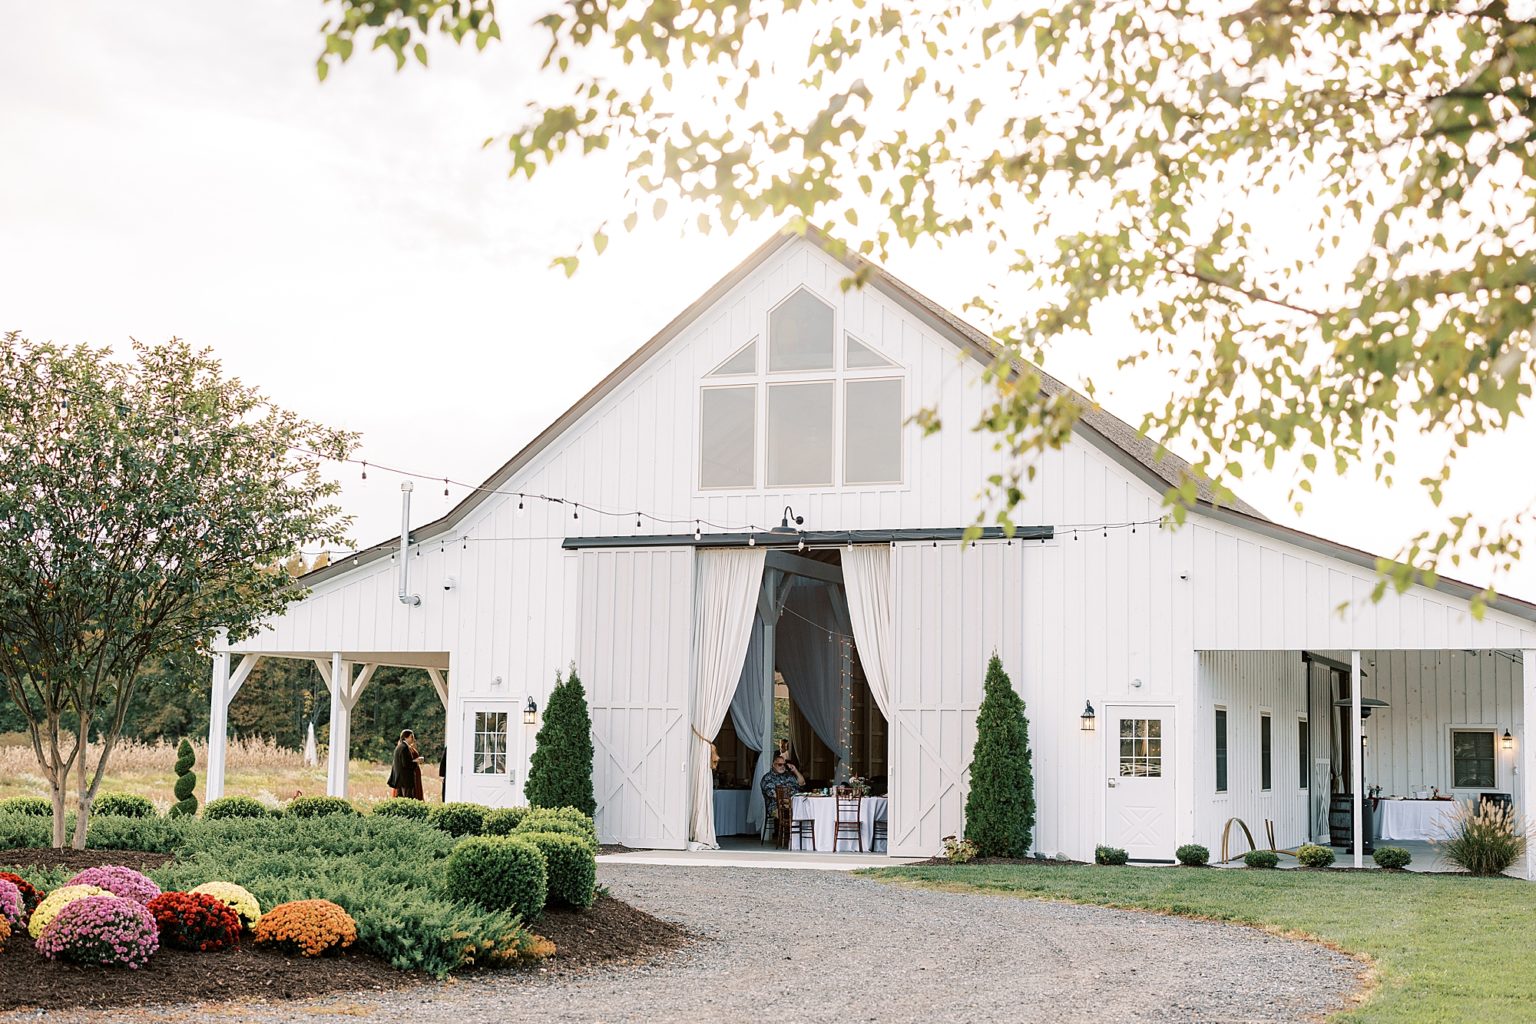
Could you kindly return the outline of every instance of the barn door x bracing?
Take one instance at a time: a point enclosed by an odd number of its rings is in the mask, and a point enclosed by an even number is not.
[[[693,569],[691,549],[581,550],[578,671],[587,689],[593,724],[596,823],[600,841],[639,848],[680,849],[686,846],[688,811],[689,702]]]

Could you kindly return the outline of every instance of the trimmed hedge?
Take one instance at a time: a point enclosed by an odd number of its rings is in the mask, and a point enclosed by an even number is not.
[[[158,816],[154,804],[148,799],[138,795],[119,793],[106,793],[96,799],[91,809],[93,815],[138,818],[152,818]]]
[[[1274,851],[1266,850],[1251,850],[1244,857],[1244,862],[1247,867],[1257,869],[1275,869],[1278,864],[1278,856]]]
[[[1303,844],[1296,852],[1297,861],[1300,866],[1307,868],[1327,868],[1335,862],[1335,854],[1330,848],[1315,844]]]
[[[429,806],[422,801],[411,798],[389,798],[373,806],[370,812],[374,815],[402,818],[419,821],[425,821],[429,815]]]
[[[486,814],[483,829],[485,835],[508,835],[515,831],[529,812],[529,808],[525,806],[513,806],[493,809]]]
[[[1210,854],[1208,848],[1198,844],[1186,844],[1179,847],[1176,851],[1176,858],[1182,864],[1188,866],[1208,866]]]
[[[1128,861],[1128,852],[1123,849],[1101,845],[1096,847],[1095,854],[1095,864],[1113,866],[1125,865]]]
[[[253,818],[257,819],[270,817],[272,813],[267,807],[253,798],[245,796],[225,796],[209,802],[204,806],[203,817],[207,820],[219,820],[233,818]]]
[[[1404,848],[1392,846],[1378,847],[1373,854],[1373,859],[1380,868],[1391,870],[1402,870],[1413,860],[1411,854]]]
[[[547,877],[547,898],[550,903],[559,903],[578,909],[584,909],[591,906],[596,897],[596,862],[594,849],[580,838],[572,835],[545,832],[519,833],[515,837],[535,846],[545,858]]]
[[[0,814],[13,814],[31,816],[52,817],[52,806],[50,801],[44,798],[25,796],[17,796],[0,801]]]
[[[548,895],[548,870],[545,857],[538,846],[518,836],[502,837],[471,837],[460,842],[449,857],[444,870],[444,889],[455,899],[474,902],[488,909],[514,912],[527,922],[542,914]]]
[[[307,796],[294,799],[285,807],[285,814],[290,817],[302,819],[309,819],[335,815],[356,816],[360,813],[353,805],[344,798],[329,796]]]
[[[512,834],[548,832],[577,836],[590,845],[595,851],[598,844],[593,820],[578,809],[570,807],[556,808],[531,808],[524,815]]]
[[[476,836],[482,834],[486,816],[490,810],[488,806],[467,802],[452,802],[433,806],[427,814],[427,823],[453,837]]]

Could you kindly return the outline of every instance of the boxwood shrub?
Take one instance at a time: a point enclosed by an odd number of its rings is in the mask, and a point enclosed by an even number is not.
[[[1179,863],[1188,866],[1208,866],[1210,854],[1208,848],[1199,844],[1186,844],[1179,847],[1176,851],[1176,857]]]
[[[1266,850],[1251,850],[1244,857],[1244,862],[1248,868],[1263,869],[1272,869],[1278,866],[1278,856],[1274,851]]]
[[[425,802],[411,798],[398,797],[384,800],[372,807],[371,814],[389,817],[397,817],[420,821],[426,820],[429,815],[429,807]]]
[[[537,846],[517,836],[502,837],[472,837],[459,842],[447,860],[444,872],[444,886],[447,893],[457,899],[474,902],[490,910],[510,910],[529,922],[542,913],[548,894],[548,871],[544,855]]]
[[[285,813],[291,817],[303,819],[340,815],[353,816],[360,814],[354,806],[344,798],[331,796],[307,796],[297,798],[290,802],[285,809]]]
[[[271,815],[268,808],[253,798],[245,796],[226,796],[208,802],[203,809],[204,819],[213,820],[233,818],[266,818]]]
[[[166,818],[137,818],[93,815],[87,825],[87,847],[108,850],[135,850],[159,853],[174,853],[181,845],[188,834],[201,826],[197,819],[188,817]]]
[[[1310,868],[1327,868],[1335,862],[1335,855],[1331,848],[1309,843],[1299,847],[1296,854],[1298,863],[1303,867]]]
[[[453,837],[476,836],[483,833],[485,818],[491,809],[484,805],[466,802],[451,802],[432,806],[427,817],[428,823]]]
[[[596,862],[594,849],[581,838],[573,835],[545,832],[519,833],[515,837],[535,846],[545,856],[549,901],[584,910],[592,905],[596,892]]]
[[[514,830],[514,834],[541,832],[550,832],[573,835],[583,839],[595,850],[598,844],[593,819],[574,808],[533,808],[528,810]]]
[[[1378,847],[1373,854],[1373,859],[1379,867],[1391,870],[1400,870],[1406,868],[1413,858],[1407,849],[1392,846]]]
[[[1128,853],[1123,849],[1101,845],[1096,847],[1095,854],[1095,863],[1101,865],[1125,865],[1128,861]]]
[[[507,835],[512,833],[521,823],[529,812],[529,808],[525,806],[513,806],[493,809],[486,814],[483,829],[485,835]]]
[[[138,818],[150,818],[158,816],[154,805],[149,799],[138,795],[119,793],[109,793],[98,796],[91,808],[93,815]]]
[[[44,798],[27,796],[17,796],[0,801],[0,814],[15,814],[33,816],[52,817],[52,806],[50,801]]]

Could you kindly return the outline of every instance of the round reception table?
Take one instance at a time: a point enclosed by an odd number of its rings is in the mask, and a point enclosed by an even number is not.
[[[833,844],[837,814],[837,798],[832,796],[796,796],[793,801],[793,818],[814,820],[815,852],[859,852],[858,847],[851,837],[845,836],[834,851]],[[863,797],[860,802],[859,813],[863,852],[872,852],[873,825],[875,821],[883,821],[887,819],[888,802],[886,797]],[[805,849],[806,845],[802,839],[791,839],[791,849]]]

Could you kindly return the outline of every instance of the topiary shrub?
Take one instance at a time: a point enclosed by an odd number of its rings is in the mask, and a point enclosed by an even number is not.
[[[49,800],[43,798],[27,796],[17,796],[0,801],[0,814],[9,813],[31,816],[52,816],[52,806]]]
[[[208,820],[220,820],[234,818],[248,818],[257,819],[269,817],[271,813],[267,807],[255,799],[247,796],[226,796],[208,802],[203,810],[203,817]]]
[[[168,813],[171,817],[194,816],[199,807],[195,792],[197,777],[193,770],[195,763],[195,754],[189,739],[183,738],[179,744],[174,769],[177,777],[173,789],[176,801]]]
[[[108,895],[95,895],[76,900],[63,907],[38,938],[36,950],[50,960],[62,959],[77,963],[107,966],[123,966],[136,969],[147,964],[151,956],[159,947],[159,932],[154,918],[143,905],[135,901]]]
[[[1373,854],[1373,860],[1379,867],[1389,870],[1401,870],[1407,867],[1412,861],[1412,855],[1405,849],[1400,847],[1388,846],[1377,848]]]
[[[452,802],[431,807],[427,817],[428,824],[454,837],[481,835],[485,820],[490,808],[480,804],[465,802]]]
[[[1481,876],[1498,876],[1524,856],[1527,843],[1527,831],[1523,821],[1511,810],[1488,802],[1478,806],[1469,801],[1458,805],[1449,815],[1446,826],[1448,838],[1432,842],[1446,858],[1471,874]]]
[[[475,837],[464,840],[456,846],[446,861],[443,878],[444,889],[451,897],[475,903],[492,910],[512,910],[526,920],[533,920],[542,913],[548,894],[548,871],[545,858],[538,847],[515,835],[506,837]]]
[[[530,809],[521,805],[516,807],[494,808],[486,814],[483,827],[484,834],[497,836],[511,834],[522,822]]]
[[[220,950],[236,944],[242,931],[241,919],[234,909],[218,897],[204,893],[166,892],[150,901],[146,906],[156,923],[162,945],[197,952],[210,952]]]
[[[595,851],[597,846],[595,827],[591,819],[573,808],[546,809],[534,808],[524,815],[512,834],[547,832],[570,835],[580,838]]]
[[[36,939],[61,911],[71,902],[93,896],[111,895],[101,888],[91,885],[63,886],[54,890],[44,897],[29,918],[28,931],[32,938]]]
[[[1278,856],[1274,851],[1266,850],[1251,850],[1244,857],[1244,862],[1247,867],[1257,869],[1272,869],[1278,866]]]
[[[4,923],[11,927],[18,928],[25,924],[29,913],[21,889],[14,883],[5,879],[0,879],[0,923]]]
[[[1095,863],[1100,865],[1113,866],[1125,865],[1128,861],[1128,853],[1123,849],[1100,845],[1095,848]]]
[[[222,881],[213,881],[196,886],[189,892],[194,895],[208,895],[218,899],[232,909],[240,920],[245,929],[252,931],[263,915],[258,901],[248,890],[236,884]]]
[[[378,816],[403,818],[412,820],[425,821],[429,815],[429,806],[422,801],[411,798],[391,798],[383,801],[373,806],[371,813]]]
[[[1210,854],[1208,848],[1198,844],[1186,844],[1181,846],[1175,851],[1177,860],[1185,866],[1208,866]]]
[[[533,845],[544,855],[547,877],[547,899],[549,903],[558,903],[578,909],[591,907],[596,895],[596,861],[594,849],[581,838],[573,835],[546,832],[520,833],[516,837]]]
[[[340,797],[316,795],[296,798],[286,806],[285,812],[288,816],[302,819],[323,817],[333,815],[356,815],[360,813],[350,802]]]
[[[1298,863],[1301,867],[1318,869],[1330,867],[1335,861],[1335,854],[1331,848],[1311,843],[1300,846],[1296,853]]]
[[[1024,702],[1015,691],[996,652],[989,661],[984,686],[984,694],[976,720],[976,739],[970,770],[970,788],[964,809],[964,836],[975,844],[979,855],[991,857],[1023,857],[1028,855],[1036,814],[1027,721]]]
[[[120,793],[108,793],[97,797],[92,806],[92,814],[100,816],[139,818],[156,818],[156,809],[151,801],[142,796]]]
[[[323,899],[308,899],[279,904],[262,916],[253,932],[256,945],[274,948],[286,953],[312,957],[338,952],[352,945],[357,940],[357,926],[352,917],[341,907],[332,901]]]
[[[130,899],[141,904],[147,904],[161,893],[159,885],[138,871],[122,866],[101,866],[84,869],[67,882],[67,886],[94,886],[121,898]]]
[[[15,885],[20,892],[22,898],[25,914],[28,918],[47,893],[37,888],[16,873],[0,871],[0,881],[5,881]]]
[[[524,791],[530,805],[545,808],[573,807],[590,817],[596,808],[593,784],[593,762],[592,725],[582,684],[573,665],[563,679],[558,675],[546,705],[544,720],[536,736],[536,742]]]

